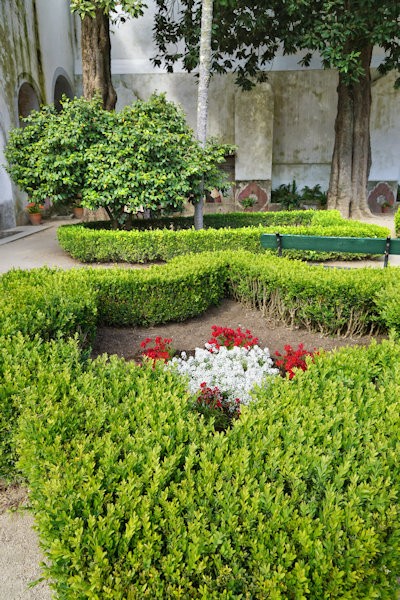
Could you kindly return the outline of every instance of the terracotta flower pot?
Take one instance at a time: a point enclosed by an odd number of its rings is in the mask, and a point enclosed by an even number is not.
[[[40,213],[28,213],[28,216],[31,224],[34,225],[40,225],[42,221],[42,214]]]
[[[83,214],[83,207],[75,206],[73,208],[73,213],[75,218],[80,219],[82,218]]]

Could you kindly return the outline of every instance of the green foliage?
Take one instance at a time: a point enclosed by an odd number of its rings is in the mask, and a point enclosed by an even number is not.
[[[78,332],[82,344],[90,343],[93,338],[95,330],[97,307],[97,301],[95,289],[87,285],[87,279],[83,271],[74,270],[66,272],[44,268],[27,271],[13,270],[3,275],[0,279],[0,309],[2,317],[0,324],[0,336],[7,336],[14,335],[19,332],[33,339],[37,334],[44,340],[63,337],[67,338]]]
[[[295,180],[290,184],[282,184],[277,188],[271,191],[271,201],[276,203],[280,203],[285,210],[295,210],[301,208],[302,196],[298,189]]]
[[[400,409],[400,350],[394,343],[319,356],[307,372],[290,381],[284,380],[258,394],[259,398],[225,434],[213,434],[212,425],[188,413],[185,385],[172,374],[151,366],[139,367],[115,359],[94,361],[85,372],[69,379],[52,377],[42,369],[27,399],[19,433],[20,466],[30,482],[31,498],[48,559],[44,568],[57,594],[68,600],[79,597],[112,599],[131,598],[303,598],[393,598],[398,587],[399,517],[398,413]],[[41,419],[33,423],[32,414],[41,414]]]
[[[86,155],[87,167],[87,178],[83,196],[83,205],[89,208],[95,208],[103,206],[111,212],[114,221],[122,223],[127,219],[127,213],[134,213],[144,208],[154,211],[164,210],[174,212],[182,210],[188,198],[199,199],[200,187],[203,178],[206,189],[224,186],[224,175],[217,165],[224,161],[225,154],[231,151],[230,147],[210,142],[204,151],[195,139],[192,131],[188,126],[182,110],[172,103],[167,101],[164,95],[153,95],[146,103],[138,100],[118,113],[113,113],[112,126],[105,134],[104,139],[90,147]]]
[[[328,270],[281,258],[236,251],[177,257],[167,265],[143,270],[13,271],[0,278],[1,320],[0,335],[0,477],[10,478],[18,472],[28,480],[32,503],[46,557],[44,572],[58,597],[67,599],[226,598],[306,598],[314,600],[345,598],[394,598],[398,590],[400,539],[398,416],[400,408],[400,346],[393,341],[316,356],[306,372],[257,390],[257,399],[225,433],[215,433],[214,425],[190,411],[191,400],[184,379],[150,362],[141,366],[108,356],[87,360],[73,331],[92,331],[94,320],[112,324],[153,323],[196,315],[228,293],[292,323],[331,332],[354,332],[392,327],[400,331],[397,269]],[[37,311],[51,312],[35,326]],[[336,215],[328,215],[334,228]]]
[[[142,0],[123,0],[116,2],[116,0],[70,0],[71,11],[78,13],[81,18],[88,16],[94,18],[96,9],[101,8],[105,14],[111,14],[117,11],[117,5],[132,17],[136,17],[141,16],[146,5]]]
[[[352,270],[328,269],[318,266],[311,267],[299,261],[251,254],[243,252],[232,254],[229,263],[229,283],[231,292],[236,299],[260,309],[264,315],[275,320],[279,320],[293,327],[300,327],[329,334],[360,335],[376,330],[385,330],[387,325],[375,300],[375,295],[387,284],[391,282],[391,274],[382,269],[356,269]]]
[[[38,335],[31,339],[19,333],[13,336],[0,337],[0,384],[0,480],[11,480],[17,477],[16,463],[16,452],[14,436],[16,431],[20,412],[25,405],[26,399],[32,389],[35,389],[38,373],[43,372],[47,373],[48,378],[58,378],[59,381],[73,379],[76,371],[82,363],[82,353],[78,343],[78,339],[52,341],[45,343]],[[37,415],[33,415],[33,422],[37,423]]]
[[[305,186],[302,190],[298,190],[295,180],[294,180],[289,184],[283,184],[271,191],[271,201],[273,202],[280,203],[285,210],[294,210],[299,209],[308,204],[317,204],[321,206],[326,206],[327,198],[326,192],[322,192],[321,188],[319,184],[312,187]]]
[[[218,304],[225,294],[227,271],[226,259],[207,256],[172,263],[169,265],[142,270],[132,270],[120,269],[87,271],[87,276],[98,295],[98,321],[108,325],[126,326],[131,325],[148,326],[171,321],[181,321],[200,314],[213,305]]]
[[[62,248],[76,258],[84,262],[98,262],[123,261],[137,263],[159,260],[168,260],[173,257],[193,252],[197,253],[213,250],[228,250],[242,249],[257,253],[266,252],[261,248],[260,239],[261,233],[275,233],[278,224],[280,233],[291,233],[309,235],[315,235],[369,237],[387,237],[389,230],[379,226],[344,220],[337,211],[311,212],[305,215],[304,222],[311,220],[309,225],[283,225],[285,221],[290,223],[303,222],[296,214],[294,221],[276,213],[271,213],[271,219],[254,213],[248,220],[244,217],[230,219],[225,215],[219,219],[214,215],[214,222],[220,223],[243,224],[260,221],[275,223],[268,226],[252,226],[236,229],[229,228],[211,229],[197,231],[192,230],[151,229],[147,231],[121,231],[99,230],[83,226],[65,226],[58,229],[58,239]],[[339,257],[339,254],[332,254],[302,253],[303,257],[316,259],[320,258]],[[151,221],[150,226],[155,222]]]
[[[112,128],[112,116],[110,112],[103,110],[101,100],[97,98],[89,101],[82,98],[71,100],[64,98],[62,102],[62,109],[59,113],[51,106],[44,106],[38,111],[32,111],[29,116],[23,119],[24,127],[11,130],[5,154],[8,161],[8,171],[13,181],[35,201],[41,202],[48,197],[54,202],[73,203],[86,186],[86,152],[91,145],[102,139],[106,130]]]
[[[388,0],[378,3],[371,0],[355,1],[350,12],[346,0],[291,0],[287,2],[271,1],[266,4],[251,0],[239,4],[231,0],[214,2],[213,39],[213,57],[212,68],[214,72],[236,72],[238,83],[245,88],[251,87],[256,80],[265,81],[271,59],[283,48],[285,55],[303,52],[301,63],[309,66],[313,51],[319,53],[325,68],[335,68],[343,75],[349,84],[354,83],[365,73],[361,62],[361,52],[367,47],[379,46],[385,50],[379,67],[380,73],[386,73],[393,69],[399,70],[399,49],[398,26],[400,15],[399,3]],[[201,13],[201,0],[182,0],[180,12],[171,10],[171,0],[157,0],[158,7],[154,35],[158,53],[153,60],[155,65],[164,65],[171,71],[178,60],[188,72],[197,66],[199,58],[199,36]]]
[[[400,212],[398,209],[396,213],[395,212],[394,222],[396,234],[396,236],[400,237]]]
[[[298,211],[261,212],[247,213],[242,212],[234,213],[216,213],[204,214],[204,225],[205,229],[235,228],[263,225],[307,225],[314,221],[316,215],[314,211],[300,210]],[[154,217],[147,219],[138,218],[131,221],[129,225],[132,229],[138,230],[168,229],[173,230],[190,229],[194,227],[194,220],[193,216],[166,216],[162,217]],[[92,221],[90,222],[85,222],[84,227],[92,229],[110,229],[112,224],[108,221]],[[344,223],[343,219],[337,211],[325,211],[325,215],[335,216],[336,222]]]
[[[54,202],[75,202],[77,197],[82,198],[81,205],[91,209],[104,207],[111,218],[114,226],[123,226],[131,214],[144,209],[172,212],[181,210],[188,198],[198,201],[200,186],[203,179],[207,189],[224,187],[225,176],[217,166],[233,148],[210,141],[203,151],[186,122],[182,109],[167,101],[164,95],[153,95],[147,102],[137,101],[117,113],[103,109],[101,99],[63,99],[61,112],[57,112],[53,107],[45,106],[39,111],[34,111],[24,120],[25,126],[11,131],[6,151],[9,172],[14,182],[35,201],[39,202],[48,197]]]

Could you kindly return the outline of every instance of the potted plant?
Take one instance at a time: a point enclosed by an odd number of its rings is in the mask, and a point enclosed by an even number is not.
[[[382,213],[389,213],[392,211],[392,207],[393,208],[391,203],[387,201],[386,201],[382,203],[381,206]]]
[[[239,201],[242,206],[245,210],[253,208],[257,201],[257,197],[251,195],[244,198],[243,198]]]
[[[40,225],[42,221],[42,215],[43,205],[39,204],[35,202],[29,202],[27,205],[26,210],[30,221],[32,225]]]
[[[75,218],[80,219],[82,218],[83,214],[83,210],[84,210],[81,204],[81,201],[79,197],[78,196],[72,204],[73,213]]]

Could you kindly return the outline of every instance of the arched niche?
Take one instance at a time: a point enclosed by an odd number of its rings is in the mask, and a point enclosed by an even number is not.
[[[54,85],[54,105],[57,111],[60,111],[62,107],[60,101],[63,95],[67,96],[68,98],[72,99],[74,96],[71,85],[67,79],[62,75],[58,75]]]
[[[27,82],[23,82],[19,89],[18,96],[18,114],[20,121],[20,125],[24,126],[21,122],[21,118],[25,118],[30,114],[32,110],[39,110],[40,106],[40,101],[37,93],[34,88],[31,84]]]

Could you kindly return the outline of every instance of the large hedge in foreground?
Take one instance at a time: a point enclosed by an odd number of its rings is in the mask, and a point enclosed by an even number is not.
[[[257,400],[226,433],[214,433],[213,426],[189,411],[186,385],[174,374],[105,357],[91,361],[81,349],[82,321],[122,324],[182,320],[207,308],[229,293],[264,310],[278,306],[283,319],[316,328],[343,331],[350,314],[366,330],[400,326],[398,269],[327,270],[297,262],[241,252],[224,252],[188,256],[145,271],[116,269],[104,270],[10,272],[0,280],[5,308],[15,294],[15,327],[11,308],[5,317],[0,356],[0,469],[10,477],[19,455],[19,468],[28,480],[42,543],[48,559],[46,573],[60,599],[190,598],[298,598],[315,599],[396,598],[400,541],[399,496],[400,486],[399,447],[400,349],[394,341],[317,356],[307,372],[257,391]],[[46,301],[53,311],[35,327],[33,308]],[[68,303],[69,293],[77,316],[75,322]],[[69,340],[75,326],[81,337]]]
[[[141,263],[159,260],[169,260],[174,257],[194,252],[225,250],[246,250],[256,253],[267,253],[260,245],[260,233],[275,233],[279,227],[279,233],[293,233],[297,234],[360,237],[385,237],[390,234],[389,229],[375,225],[344,220],[337,211],[299,211],[295,213],[288,211],[284,213],[266,213],[222,215],[213,215],[207,222],[209,226],[204,230],[197,231],[187,228],[190,219],[153,220],[148,223],[149,229],[142,229],[144,221],[138,221],[142,226],[131,231],[116,231],[108,229],[98,229],[92,226],[76,225],[60,227],[57,232],[60,246],[75,258],[85,262],[124,262]],[[342,256],[338,253],[318,253],[314,252],[302,253],[291,251],[290,256],[321,258],[337,258]],[[160,229],[154,226],[162,224],[170,228]]]
[[[38,382],[27,399],[19,433],[21,465],[30,482],[32,502],[50,562],[45,569],[60,598],[144,599],[187,598],[310,598],[394,598],[399,571],[400,529],[398,438],[398,413],[400,409],[400,350],[391,342],[382,346],[319,357],[305,376],[278,382],[272,392],[259,392],[259,399],[226,434],[215,434],[210,427],[187,411],[187,395],[183,384],[163,370],[126,365],[123,361],[99,359],[71,378],[52,378],[44,368],[38,375]],[[376,372],[377,364],[386,364],[383,372]],[[41,415],[35,423],[32,414]]]

